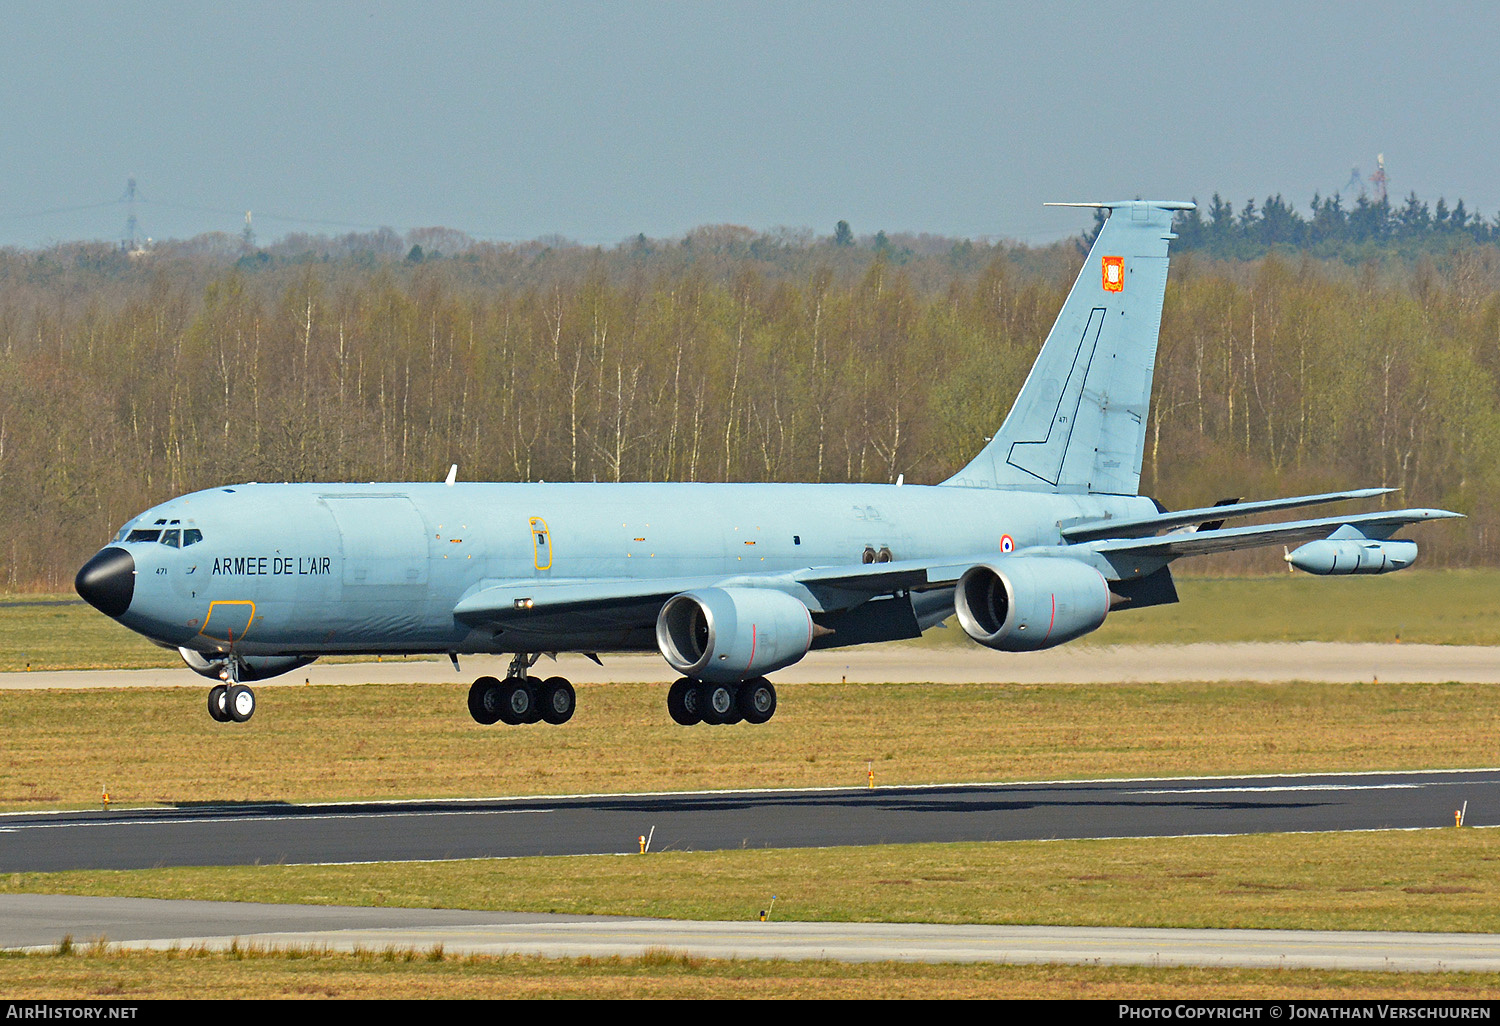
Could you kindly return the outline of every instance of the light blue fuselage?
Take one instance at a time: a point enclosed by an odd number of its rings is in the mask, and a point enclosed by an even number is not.
[[[727,577],[883,560],[929,559],[1059,544],[1059,529],[1083,518],[1148,516],[1158,509],[1149,497],[1051,494],[953,486],[761,484],[372,484],[243,484],[191,493],[158,505],[130,522],[113,545],[131,552],[136,572],[133,597],[120,622],[164,645],[246,656],[357,653],[604,651],[655,650],[656,639],[637,617],[629,627],[606,612],[501,628],[468,625],[453,615],[460,600],[484,588],[508,583],[702,578],[706,585]],[[868,629],[836,631],[818,640],[820,647],[913,635],[909,623],[875,616]],[[201,532],[202,540],[179,548],[153,541],[126,541],[132,530],[169,527]],[[952,589],[917,611],[918,630],[952,612]]]

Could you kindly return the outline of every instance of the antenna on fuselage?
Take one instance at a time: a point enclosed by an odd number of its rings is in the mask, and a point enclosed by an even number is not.
[[[456,463],[451,465],[444,483],[448,486],[454,486],[456,479],[458,466]]]

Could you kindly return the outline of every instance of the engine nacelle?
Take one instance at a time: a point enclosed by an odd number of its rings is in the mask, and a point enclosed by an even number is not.
[[[1039,557],[1017,557],[971,567],[963,574],[955,590],[955,607],[961,626],[972,639],[988,647],[1004,651],[1028,651],[1049,648],[1096,630],[1104,621],[1110,605],[1110,591],[1104,577],[1090,566],[1070,559]]]
[[[315,661],[316,656],[259,656],[240,659],[239,681],[243,683],[264,680],[288,672]],[[178,650],[185,663],[198,674],[221,681],[227,659],[220,656],[209,656],[191,649],[183,647]]]
[[[705,588],[677,594],[661,608],[656,629],[659,649],[668,663],[685,676],[715,683],[734,683],[757,677],[795,663],[809,651],[813,635],[813,622],[808,608],[795,597],[773,589],[751,588]]]
[[[1417,543],[1407,540],[1334,539],[1330,538],[1306,543],[1286,556],[1287,562],[1297,568],[1316,575],[1382,574],[1406,568],[1416,560],[1418,550]]]

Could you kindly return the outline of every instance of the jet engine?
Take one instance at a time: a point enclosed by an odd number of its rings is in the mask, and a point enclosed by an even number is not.
[[[757,677],[797,662],[809,651],[813,635],[813,620],[805,604],[784,592],[760,588],[706,588],[681,593],[668,600],[658,616],[656,630],[659,649],[668,663],[685,676],[713,683],[734,683]]]
[[[242,683],[264,680],[288,672],[315,661],[316,656],[262,656],[241,658],[238,679]],[[197,673],[215,680],[222,680],[228,658],[221,656],[209,656],[185,647],[177,649],[185,663]]]
[[[1040,557],[1019,557],[973,566],[963,574],[955,590],[955,607],[961,626],[972,639],[988,647],[1004,651],[1029,651],[1052,647],[1096,630],[1104,621],[1111,600],[1108,585],[1100,573],[1088,565],[1068,559]]]

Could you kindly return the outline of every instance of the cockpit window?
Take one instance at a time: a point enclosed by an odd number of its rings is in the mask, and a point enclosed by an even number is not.
[[[174,547],[180,547],[181,543],[179,529],[175,528],[171,528],[162,532],[160,540],[162,544]]]
[[[183,530],[182,541],[183,548],[189,546],[202,540],[202,531],[193,528]]]
[[[124,541],[129,542],[157,542],[161,533],[160,529],[137,529],[131,531]]]

